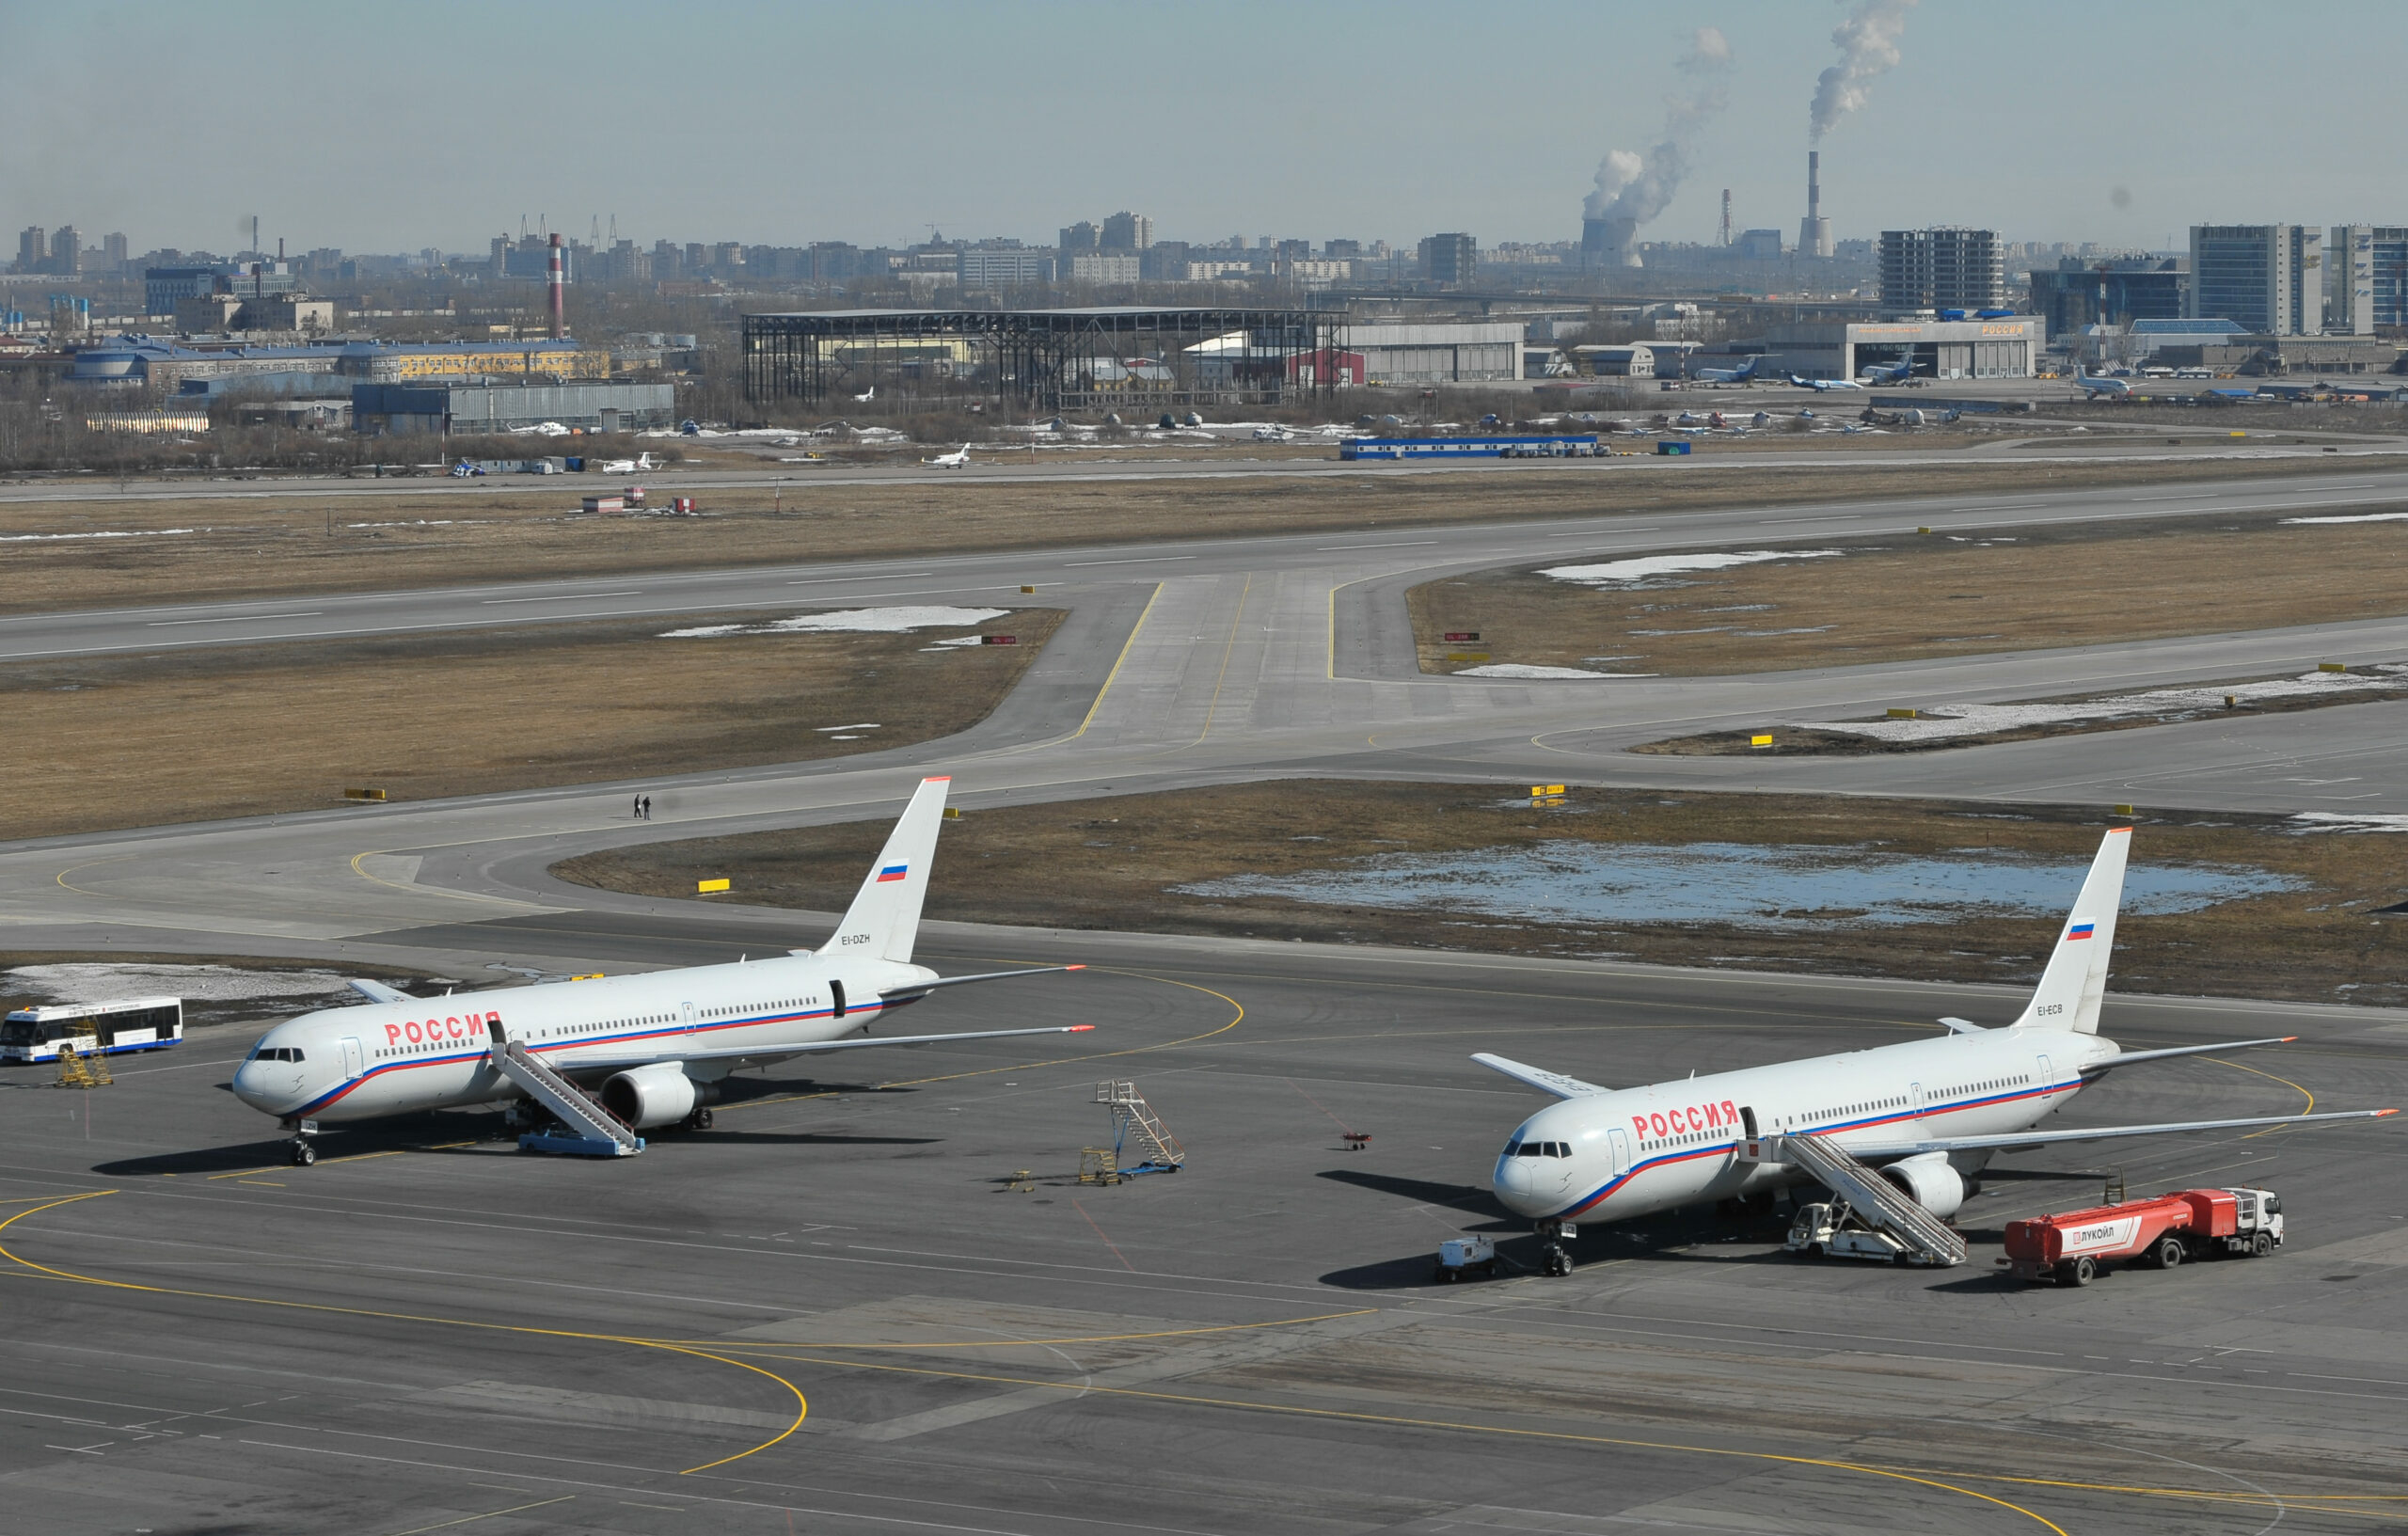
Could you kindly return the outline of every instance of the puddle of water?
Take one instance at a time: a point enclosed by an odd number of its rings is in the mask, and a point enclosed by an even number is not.
[[[1531,846],[1446,854],[1383,854],[1350,860],[1340,868],[1286,876],[1246,875],[1175,887],[1174,894],[1218,897],[1275,896],[1314,904],[1427,909],[1527,920],[1610,924],[1714,923],[1770,930],[1904,926],[1986,916],[2052,915],[2070,908],[2089,862],[1973,849],[1936,856],[1881,853],[1850,847],[1790,845],[1615,845],[1560,840]],[[2189,912],[2234,900],[2305,888],[2309,882],[2254,868],[2151,863],[2129,870],[2122,911],[2146,916]]]

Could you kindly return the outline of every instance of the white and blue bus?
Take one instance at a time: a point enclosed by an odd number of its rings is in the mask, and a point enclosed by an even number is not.
[[[0,1024],[0,1061],[31,1062],[57,1059],[63,1046],[84,1054],[158,1050],[181,1042],[184,1032],[181,998],[169,996],[36,1006],[11,1011]]]

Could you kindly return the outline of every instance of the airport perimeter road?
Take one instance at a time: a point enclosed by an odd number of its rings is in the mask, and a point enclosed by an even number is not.
[[[9,1528],[73,1536],[135,1529],[1085,1533],[1717,1530],[2204,1533],[2384,1529],[2408,1444],[2403,1137],[2390,1121],[2004,1159],[1963,1215],[1972,1261],[1946,1272],[1798,1261],[1778,1252],[1778,1222],[1719,1226],[1709,1212],[1582,1231],[1573,1276],[1536,1278],[1530,1240],[1484,1193],[1494,1150],[1540,1097],[1465,1060],[1484,1049],[1620,1085],[1929,1035],[1939,1014],[2004,1021],[2020,1001],[1999,991],[1247,944],[941,929],[926,948],[949,972],[1009,960],[1093,960],[1098,969],[930,1001],[911,1015],[926,1030],[1094,1021],[1063,1047],[1001,1040],[743,1076],[708,1133],[662,1135],[640,1158],[597,1164],[517,1155],[480,1113],[332,1132],[314,1169],[282,1166],[272,1125],[217,1089],[249,1032],[205,1030],[175,1053],[121,1061],[114,1088],[61,1094],[0,1069],[0,1267],[9,1301],[0,1431]],[[2120,1071],[2065,1115],[2074,1124],[2370,1105],[2408,1099],[2408,1021],[2368,1010],[2113,999],[2107,1028],[2132,1046],[2299,1032],[2293,1049]],[[2117,1274],[2085,1291],[2021,1288],[1993,1268],[2004,1220],[2095,1201],[2108,1168],[2133,1192],[2247,1181],[2282,1192],[2293,1243],[2276,1257]],[[566,948],[601,966],[730,958],[791,928],[794,915],[733,912],[680,920],[612,913],[379,936],[377,950]],[[1081,1148],[1110,1141],[1100,1079],[1133,1080],[1187,1151],[1185,1170],[1104,1188],[1076,1182]],[[1434,1285],[1436,1243],[1463,1230],[1494,1232],[1507,1263],[1497,1280]]]
[[[2408,813],[2408,756],[2394,750],[2406,704],[2383,704],[1880,758],[1686,759],[1630,755],[1624,748],[1665,736],[1788,719],[1859,715],[1907,697],[1919,705],[2007,700],[2300,669],[2337,654],[2360,661],[2408,657],[2408,620],[1741,677],[1546,682],[1424,677],[1411,671],[1401,587],[1436,571],[1534,558],[1845,536],[1876,529],[2179,514],[2205,505],[2338,506],[2388,498],[2395,483],[2374,480],[2163,498],[2094,492],[2067,500],[1680,515],[1644,523],[1434,530],[1383,539],[1290,538],[863,566],[860,575],[701,572],[624,598],[574,583],[325,600],[326,612],[297,618],[230,604],[208,632],[292,640],[330,620],[353,631],[388,633],[404,623],[478,624],[535,605],[553,617],[594,616],[641,599],[668,611],[747,604],[772,610],[889,601],[1010,602],[1025,579],[1071,614],[1021,689],[980,726],[942,742],[837,761],[369,808],[0,846],[0,918],[13,948],[334,942],[383,928],[580,904],[542,874],[550,861],[637,837],[675,837],[890,815],[922,772],[951,772],[957,801],[978,806],[1304,773],[1905,794],[2199,809]],[[183,619],[114,612],[10,621],[0,633],[20,651],[100,650]],[[656,820],[636,829],[623,808],[635,787],[656,798]]]

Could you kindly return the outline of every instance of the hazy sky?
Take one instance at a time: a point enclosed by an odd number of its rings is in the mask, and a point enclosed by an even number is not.
[[[1057,3],[581,4],[37,4],[0,0],[0,230],[75,222],[89,241],[121,229],[134,245],[232,250],[252,212],[295,248],[473,250],[537,214],[581,238],[596,214],[636,239],[910,244],[930,231],[1051,243],[1059,226],[1128,207],[1151,214],[1158,238],[1414,238],[1457,229],[1497,241],[1573,239],[1600,156],[1654,142],[1692,28],[1714,24],[1729,40],[1728,108],[1698,133],[1681,190],[1640,238],[1711,239],[1727,185],[1738,226],[1798,230],[1810,102],[1850,4],[1808,0],[1709,0],[1681,7],[1523,0],[1515,4]],[[2408,48],[2408,4],[2331,0],[2296,11],[2246,0],[1925,0],[1907,16],[1898,63],[1823,141],[1825,209],[1841,239],[1932,222],[1993,226],[2009,236],[2159,245],[2194,221],[2408,222],[2408,183],[2388,122]]]

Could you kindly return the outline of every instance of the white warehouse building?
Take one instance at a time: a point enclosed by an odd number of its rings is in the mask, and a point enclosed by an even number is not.
[[[1341,332],[1339,349],[1362,356],[1363,378],[1369,383],[1397,386],[1444,383],[1515,381],[1523,378],[1524,325],[1508,323],[1354,325]]]

